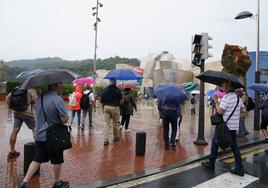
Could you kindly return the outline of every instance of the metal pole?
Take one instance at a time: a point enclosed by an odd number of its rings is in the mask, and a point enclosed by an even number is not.
[[[255,83],[260,83],[260,67],[259,63],[260,39],[260,0],[257,0],[257,41],[256,58],[256,66],[255,79]],[[260,93],[256,91],[255,92],[255,102],[254,117],[254,130],[260,130],[260,110],[258,106],[259,106],[260,98]]]
[[[199,108],[198,131],[198,136],[196,140],[195,139],[194,144],[201,145],[205,145],[209,144],[205,141],[204,134],[204,124],[205,116],[204,109],[205,111],[204,100],[204,82],[202,81],[200,81],[200,93]],[[200,69],[200,73],[204,72],[205,71],[204,68],[205,59],[201,59]]]
[[[94,54],[94,60],[93,69],[95,75],[96,73],[96,68],[97,52],[97,38],[98,22],[98,12],[99,4],[99,0],[97,0],[96,9],[96,13],[95,17],[96,15],[95,24],[95,29],[94,27],[95,31],[95,39]],[[96,88],[94,83],[93,88],[93,93],[95,97],[96,94]],[[96,79],[95,76],[94,79]]]

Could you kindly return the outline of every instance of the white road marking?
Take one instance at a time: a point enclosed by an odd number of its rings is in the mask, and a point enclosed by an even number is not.
[[[240,188],[244,187],[257,180],[259,179],[255,177],[247,174],[246,173],[243,177],[232,174],[228,172],[207,181],[193,187],[194,188]]]

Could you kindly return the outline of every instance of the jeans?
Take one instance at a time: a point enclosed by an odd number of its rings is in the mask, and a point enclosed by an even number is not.
[[[85,124],[85,120],[88,112],[89,122],[89,127],[92,127],[92,112],[93,106],[91,103],[88,110],[82,110],[82,128],[84,128]]]
[[[231,147],[232,150],[235,158],[235,164],[237,169],[243,169],[242,161],[240,153],[240,150],[237,145],[236,132],[235,130],[229,130],[233,141],[233,145]],[[216,143],[216,136],[215,132],[212,140],[211,149],[211,151],[209,161],[209,162],[211,165],[215,165],[215,163],[217,156],[218,151],[218,147]]]
[[[239,133],[237,134],[242,135],[244,135],[245,133],[249,133],[248,132],[245,126],[245,121],[246,117],[240,117],[239,126]]]
[[[70,125],[72,125],[74,120],[75,115],[77,112],[77,119],[78,127],[80,127],[81,114],[81,110],[72,110],[72,114],[71,118]]]
[[[164,134],[164,138],[165,146],[169,146],[169,123],[171,123],[171,127],[172,129],[170,143],[173,144],[175,143],[175,140],[177,132],[177,111],[173,110],[163,110],[162,116],[163,120]]]
[[[130,119],[130,115],[127,115],[123,114],[122,117],[121,122],[121,124],[123,127],[125,123],[125,130],[129,129],[128,128],[129,123]]]

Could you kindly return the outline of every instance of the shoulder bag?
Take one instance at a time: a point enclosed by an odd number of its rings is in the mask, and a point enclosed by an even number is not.
[[[46,129],[47,142],[48,150],[52,152],[62,151],[68,149],[72,148],[71,138],[70,137],[70,133],[68,130],[68,126],[64,125],[66,124],[59,123],[58,124],[54,124],[50,126]],[[46,124],[47,122],[46,116],[43,104],[43,95],[41,95],[41,101],[42,109],[45,120]]]

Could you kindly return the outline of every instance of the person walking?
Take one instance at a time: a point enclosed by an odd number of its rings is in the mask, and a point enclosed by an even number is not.
[[[30,165],[28,170],[21,184],[20,188],[27,188],[29,182],[34,173],[39,169],[41,164],[50,161],[52,165],[53,163],[55,180],[52,188],[63,188],[61,187],[68,188],[70,183],[67,181],[60,180],[61,171],[62,165],[64,162],[63,151],[51,152],[53,151],[48,150],[47,143],[46,130],[49,126],[53,126],[56,124],[64,124],[68,122],[69,117],[62,98],[59,96],[61,92],[62,88],[62,83],[57,83],[48,85],[48,91],[42,95],[37,98],[36,105],[36,123],[35,138],[36,150],[34,158]],[[42,99],[43,101],[43,106],[44,110],[43,112],[42,105]],[[44,111],[46,116],[46,121],[44,116]]]
[[[76,86],[75,92],[71,93],[76,97],[75,103],[76,102],[74,106],[70,106],[71,114],[70,127],[69,125],[70,130],[72,130],[71,126],[72,126],[75,116],[76,113],[77,115],[77,122],[78,128],[80,128],[81,114],[80,102],[82,95],[82,90],[81,86]]]
[[[103,90],[100,101],[102,104],[102,108],[105,118],[106,126],[105,124],[104,133],[104,145],[109,145],[109,132],[111,124],[111,120],[113,121],[112,126],[113,124],[113,139],[114,141],[118,141],[120,139],[119,134],[119,127],[120,123],[119,118],[120,115],[119,108],[120,103],[122,103],[123,97],[121,92],[116,86],[116,82],[115,78],[110,80],[110,85]]]
[[[124,125],[125,127],[125,131],[126,133],[129,132],[128,125],[129,127],[130,116],[133,115],[133,107],[137,112],[137,107],[134,98],[130,92],[131,90],[130,88],[126,88],[124,91],[124,96],[123,103],[124,104],[120,105],[120,113],[122,117],[121,121],[120,132],[122,129]]]
[[[14,120],[13,123],[13,129],[10,136],[9,140],[10,150],[7,156],[8,159],[19,156],[20,154],[21,153],[15,150],[15,146],[17,138],[17,136],[20,130],[23,123],[24,122],[27,126],[27,127],[33,131],[34,131],[35,125],[35,112],[34,108],[37,96],[36,90],[34,89],[28,89],[26,92],[27,103],[28,105],[27,109],[22,111],[14,110],[13,115]],[[9,107],[11,106],[12,92],[8,94],[6,98],[6,101]]]
[[[244,112],[241,111],[240,116],[239,126],[239,130],[237,136],[242,137],[247,136],[249,133],[245,126],[245,120],[248,115],[248,111]],[[243,102],[244,106],[247,106],[248,104],[248,97],[246,93],[245,93],[243,88],[240,88],[236,90],[237,95],[240,97],[242,102]]]
[[[81,130],[83,131],[85,127],[85,120],[88,113],[89,121],[89,128],[92,128],[92,111],[96,112],[96,107],[95,98],[93,93],[90,89],[90,86],[87,86],[85,91],[84,91],[82,96],[81,99],[80,103],[80,107],[82,110],[82,117]]]
[[[240,151],[237,145],[236,132],[239,128],[239,124],[240,112],[244,112],[247,110],[246,109],[241,100],[234,91],[232,86],[230,82],[226,81],[223,81],[220,86],[226,94],[224,95],[219,103],[216,95],[215,94],[216,109],[217,113],[224,115],[223,116],[223,120],[228,123],[226,123],[228,128],[229,128],[230,134],[233,142],[231,146],[235,159],[235,162],[236,168],[230,170],[231,173],[241,176],[244,176],[244,172],[241,158]],[[214,170],[215,168],[215,163],[217,156],[218,150],[218,146],[216,142],[216,135],[215,132],[212,140],[210,156],[208,161],[205,161],[200,164],[205,168],[210,170]],[[229,119],[228,121],[226,120]]]
[[[261,115],[261,130],[265,138],[265,143],[268,143],[268,133],[267,129],[268,123],[268,99],[266,99],[261,103],[259,104],[259,108],[262,110]]]
[[[165,146],[165,150],[169,150],[169,147],[175,148],[176,146],[175,142],[177,131],[177,123],[178,117],[181,117],[181,109],[180,104],[172,102],[173,101],[164,101],[164,103],[161,99],[159,102],[161,102],[161,110],[162,108],[161,114],[163,121],[163,131]],[[169,124],[171,124],[171,136],[169,141],[169,139]]]

